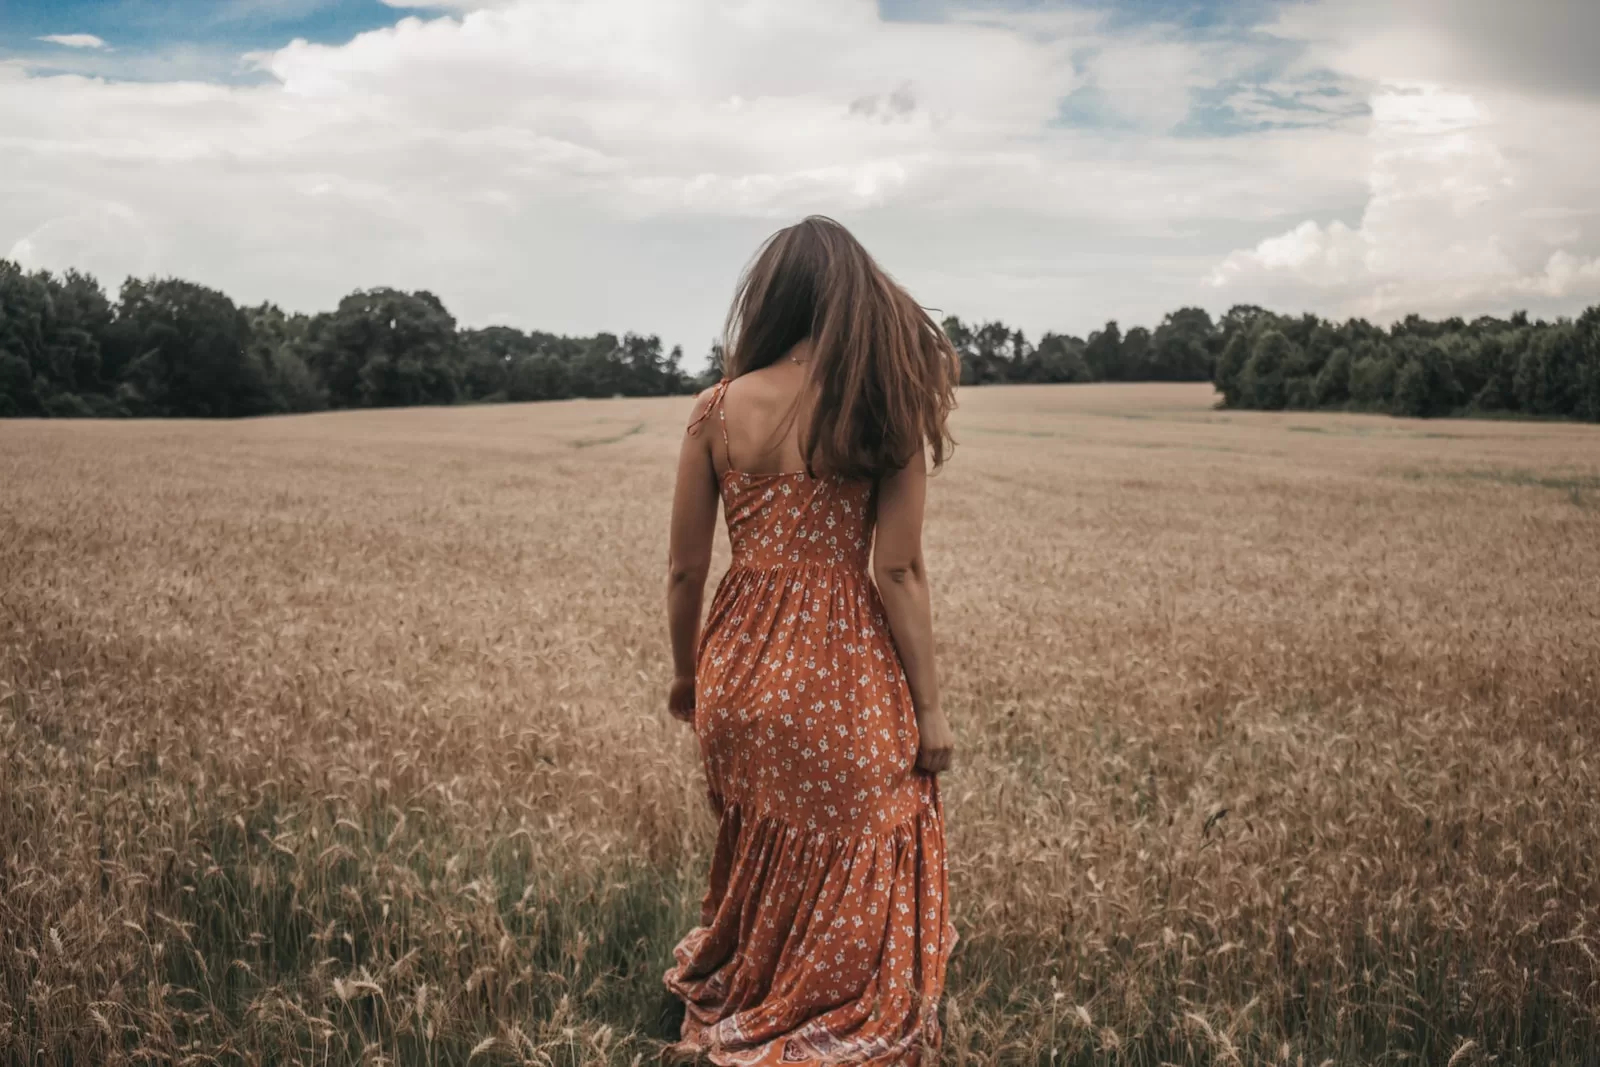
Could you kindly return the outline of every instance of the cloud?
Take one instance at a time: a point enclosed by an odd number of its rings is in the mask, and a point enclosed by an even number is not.
[[[1509,3],[1501,0],[1323,0],[1317,3],[1284,5],[1276,20],[1275,32],[1312,44],[1323,62],[1353,74],[1375,80],[1405,76],[1453,85],[1511,89],[1522,92],[1600,98],[1600,64],[1594,63],[1594,43],[1600,40],[1600,5],[1590,0],[1540,0],[1536,3]]]
[[[1208,284],[1233,299],[1391,320],[1412,312],[1446,315],[1530,306],[1560,312],[1600,298],[1600,234],[1587,178],[1600,163],[1600,116],[1592,109],[1562,108],[1502,94],[1462,92],[1430,83],[1400,82],[1381,85],[1370,99],[1372,118],[1368,141],[1368,198],[1358,223],[1309,220],[1225,257],[1209,274]]]
[[[70,48],[81,49],[103,49],[107,47],[107,43],[99,37],[91,34],[78,33],[76,34],[61,34],[40,36],[38,40]]]
[[[720,3],[525,0],[452,17],[412,19],[333,47],[298,42],[254,58],[266,85],[124,84],[0,71],[0,100],[30,100],[0,116],[0,139],[16,162],[1,179],[0,234],[33,241],[35,261],[65,267],[66,242],[48,246],[27,236],[91,203],[116,200],[150,227],[155,269],[192,275],[249,299],[275,298],[296,307],[329,306],[355,285],[422,284],[441,292],[466,321],[520,307],[523,324],[570,330],[645,328],[703,345],[719,323],[738,268],[765,232],[808,211],[830,211],[860,227],[908,281],[940,274],[917,249],[932,227],[964,237],[967,292],[921,292],[968,311],[980,290],[1006,292],[1004,252],[992,235],[1032,224],[984,218],[991,209],[1102,229],[1115,218],[1160,233],[1178,216],[1210,212],[1202,178],[1158,214],[1147,206],[1168,199],[1155,158],[1070,132],[1033,144],[1081,77],[1068,54],[1085,41],[1056,27],[885,23],[871,2],[746,3],[731,17]],[[1044,324],[1047,316],[1001,297],[993,311]],[[1234,186],[1225,164],[1196,160],[1212,181]]]
[[[1297,44],[1259,35],[1197,37],[1176,27],[1112,25],[1094,11],[995,13],[915,23],[884,20],[874,0],[583,0],[507,0],[447,14],[424,13],[334,46],[297,42],[247,58],[254,81],[235,85],[197,71],[134,83],[20,61],[0,62],[0,247],[41,267],[92,266],[114,284],[122,271],[175,273],[253,300],[306,310],[331,307],[352,288],[394,284],[435,290],[467,324],[494,320],[566,332],[641,329],[702,352],[722,320],[737,271],[769,231],[810,211],[840,216],[923,302],[968,316],[1000,316],[1030,331],[1091,329],[1108,318],[1149,323],[1179,305],[1271,290],[1289,301],[1346,299],[1432,268],[1401,258],[1406,248],[1446,248],[1456,216],[1419,214],[1431,195],[1379,196],[1375,174],[1421,189],[1467,160],[1483,195],[1498,198],[1493,221],[1466,235],[1491,269],[1576,295],[1587,282],[1586,148],[1555,137],[1539,152],[1543,170],[1529,178],[1526,146],[1501,128],[1543,113],[1471,100],[1500,125],[1463,127],[1474,150],[1434,165],[1397,154],[1388,130],[1426,141],[1381,99],[1350,91],[1351,75],[1301,59]],[[1063,101],[1093,90],[1113,121],[1063,123]],[[1226,100],[1237,129],[1195,128],[1196,99]],[[1487,290],[1458,285],[1464,303]]]
[[[1087,67],[1109,113],[1144,128],[1160,131],[1169,130],[1188,117],[1191,92],[1212,80],[1203,69],[1204,59],[1201,50],[1186,41],[1157,39],[1111,43],[1097,52]]]
[[[65,269],[69,267],[90,273],[100,278],[118,279],[151,273],[157,261],[156,240],[138,214],[126,205],[112,201],[85,203],[75,211],[50,218],[14,242],[5,256],[27,268]]]

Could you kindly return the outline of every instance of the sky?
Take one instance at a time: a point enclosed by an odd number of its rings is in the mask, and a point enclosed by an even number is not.
[[[352,289],[388,286],[437,292],[464,325],[502,324],[568,333],[653,332],[698,360],[718,334],[739,272],[769,233],[814,211],[840,219],[921,302],[942,314],[1083,335],[1110,320],[1152,326],[1181,305],[1222,311],[1239,302],[1385,323],[1406,315],[1573,314],[1600,300],[1600,72],[1588,52],[1600,35],[1600,5],[1587,0],[1011,0],[3,0],[0,4],[0,255],[32,268],[89,270],[114,290],[126,276],[174,275],[295,311],[327,310]]]

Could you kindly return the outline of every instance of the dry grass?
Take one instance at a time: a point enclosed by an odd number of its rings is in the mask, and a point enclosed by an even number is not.
[[[673,446],[689,405],[681,399],[324,415],[242,423],[0,423],[0,1060],[13,1063],[628,1063],[650,1057],[673,1022],[658,977],[698,898],[711,836],[691,737],[661,712],[667,662],[660,596]],[[928,537],[948,706],[964,747],[947,787],[958,946],[946,1009],[948,1063],[1596,1063],[1600,1027],[1600,677],[1600,432],[1579,426],[1213,412],[1204,387],[993,388],[963,395],[955,463],[934,482]]]

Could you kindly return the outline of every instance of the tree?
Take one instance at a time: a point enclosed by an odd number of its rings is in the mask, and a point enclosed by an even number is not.
[[[1122,361],[1122,338],[1120,328],[1115,320],[1108,322],[1103,330],[1091,333],[1084,351],[1084,359],[1094,380],[1119,380]]]
[[[1224,315],[1219,324],[1219,329],[1225,342],[1240,334],[1254,334],[1262,320],[1275,320],[1279,317],[1255,305],[1234,305]]]
[[[1203,381],[1212,378],[1214,360],[1213,347],[1218,332],[1208,311],[1190,306],[1168,314],[1154,332],[1151,345],[1151,374],[1162,380],[1185,381]]]
[[[24,272],[20,266],[10,261],[0,259],[0,409],[8,414],[33,415],[42,413],[42,399],[39,395],[38,380],[43,378],[49,364],[46,352],[47,323],[49,318],[49,293],[39,277]]]
[[[1428,369],[1420,358],[1411,358],[1403,363],[1396,378],[1392,411],[1396,414],[1423,417],[1431,414],[1432,400],[1429,391],[1430,386]]]
[[[619,352],[624,373],[623,390],[625,395],[642,396],[660,396],[682,391],[680,364],[682,359],[682,348],[676,348],[664,357],[660,338],[655,335],[643,336],[630,333],[624,336]]]
[[[306,360],[308,319],[305,315],[289,315],[273,304],[265,303],[244,311],[250,330],[252,352],[266,374],[267,388],[273,412],[301,412],[321,410],[327,406],[327,394]]]
[[[1153,363],[1151,333],[1140,325],[1128,330],[1122,340],[1120,351],[1120,365],[1116,376],[1118,380],[1135,381],[1160,380],[1162,376],[1157,372]]]
[[[1281,409],[1286,405],[1285,368],[1300,353],[1282,331],[1274,328],[1262,331],[1251,348],[1251,354],[1240,375],[1240,393],[1246,406],[1271,410]]]
[[[360,290],[345,298],[331,315],[320,315],[311,323],[310,363],[327,388],[331,404],[336,407],[373,407],[453,403],[459,398],[461,361],[455,321],[436,296],[425,291],[409,293],[391,289]]]
[[[0,350],[0,417],[12,417],[40,414],[41,406],[35,389],[33,376],[27,360],[11,352]]]
[[[476,401],[508,399],[511,374],[514,366],[537,350],[536,344],[521,330],[506,326],[492,326],[487,328],[461,331],[459,337],[463,360],[461,386],[464,399]]]
[[[1352,362],[1348,348],[1342,346],[1335,349],[1323,365],[1314,382],[1312,402],[1314,407],[1329,407],[1343,405],[1350,397],[1350,378]]]
[[[1091,380],[1090,370],[1084,356],[1084,343],[1080,338],[1047,332],[1025,359],[1023,366],[1019,368],[1020,380],[1033,382],[1050,383],[1086,382]]]
[[[1302,341],[1291,340],[1281,368],[1283,383],[1284,407],[1306,409],[1315,406],[1315,375],[1322,361],[1314,357],[1311,346],[1318,343],[1319,324],[1315,327],[1301,331]]]
[[[1578,371],[1574,385],[1573,416],[1587,421],[1600,422],[1600,305],[1587,309],[1574,326],[1574,338],[1578,362]]]
[[[232,417],[262,414],[272,410],[265,371],[251,347],[249,325],[245,316],[224,293],[172,278],[156,280],[129,279],[122,288],[115,320],[107,332],[106,346],[130,391],[125,395],[139,410],[132,412],[171,416]]]
[[[1250,356],[1250,335],[1242,330],[1233,334],[1226,343],[1217,361],[1214,376],[1214,384],[1222,394],[1224,405],[1230,407],[1246,407],[1250,404],[1242,391],[1241,376]]]
[[[512,402],[563,399],[572,395],[571,374],[567,362],[546,352],[539,352],[516,360],[510,369],[505,397]]]
[[[1583,358],[1583,342],[1578,327],[1572,322],[1563,321],[1528,333],[1513,379],[1518,409],[1538,415],[1563,416],[1573,414],[1579,406],[1580,364]]]
[[[1352,403],[1359,409],[1370,410],[1389,410],[1396,373],[1394,363],[1385,348],[1380,344],[1362,346],[1362,353],[1353,358],[1350,375],[1350,394]]]
[[[725,373],[725,356],[723,343],[719,340],[712,343],[707,360],[707,366],[694,383],[694,387],[697,391],[714,386]]]
[[[42,373],[52,394],[95,393],[102,389],[100,340],[113,320],[113,309],[102,288],[93,277],[70,269],[60,279],[44,271],[35,276],[44,287],[47,300]],[[63,409],[78,412],[89,411],[86,404],[68,402]]]
[[[1491,332],[1483,334],[1476,345],[1476,379],[1481,383],[1469,399],[1470,406],[1479,411],[1509,410],[1514,404],[1514,381],[1516,362],[1507,343],[1509,331],[1501,324]]]

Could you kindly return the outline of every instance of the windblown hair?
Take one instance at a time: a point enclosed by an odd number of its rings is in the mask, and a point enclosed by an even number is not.
[[[801,435],[800,446],[807,469],[853,478],[877,479],[905,467],[920,449],[927,448],[936,469],[954,448],[947,427],[961,364],[949,341],[924,308],[883,271],[847,229],[832,219],[813,215],[772,235],[764,244],[740,280],[725,330],[725,375],[731,379],[772,364],[809,338],[816,399]]]

